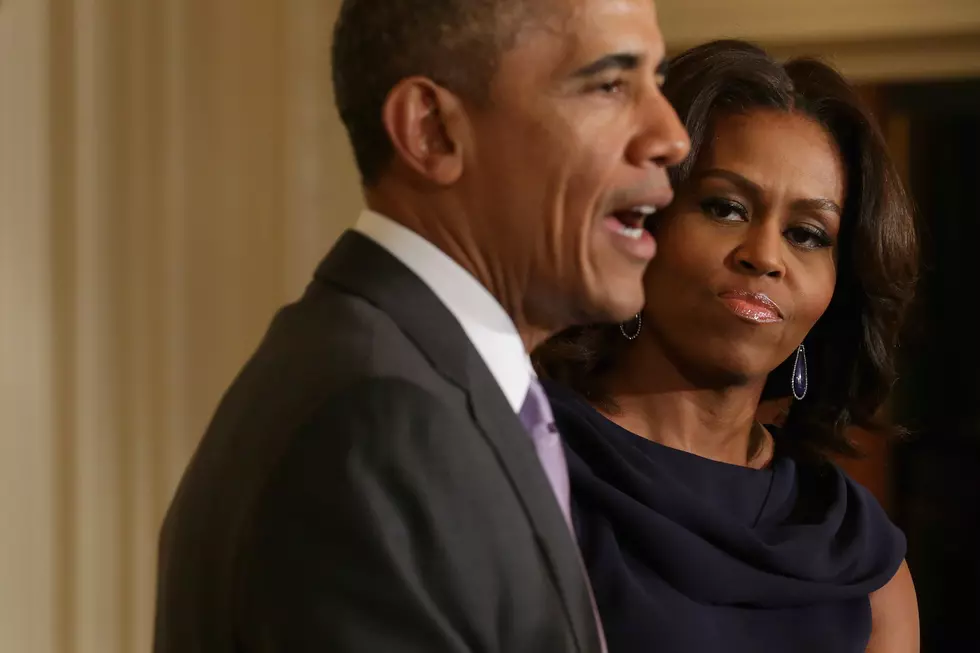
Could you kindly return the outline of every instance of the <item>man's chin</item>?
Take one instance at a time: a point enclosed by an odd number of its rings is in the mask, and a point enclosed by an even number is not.
[[[635,317],[643,308],[645,301],[645,297],[641,283],[637,283],[634,289],[629,288],[624,284],[618,284],[613,288],[607,288],[602,291],[594,293],[589,306],[583,306],[583,323],[618,323],[627,321]]]
[[[552,286],[547,292],[543,286],[533,296],[537,301],[527,303],[533,309],[525,314],[531,324],[546,325],[552,335],[571,327],[625,322],[632,319],[644,308],[645,296],[642,281],[638,278],[630,282],[619,276],[614,283],[580,283],[575,286],[566,285],[560,291],[558,286]]]

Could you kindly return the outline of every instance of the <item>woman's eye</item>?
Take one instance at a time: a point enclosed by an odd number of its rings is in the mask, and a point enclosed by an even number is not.
[[[706,214],[716,219],[728,221],[731,220],[745,220],[748,216],[748,211],[742,204],[729,200],[718,198],[710,198],[705,200],[701,204],[701,208]]]
[[[786,237],[792,244],[805,249],[818,249],[832,246],[833,242],[832,239],[826,232],[819,228],[808,225],[790,228],[786,233]]]
[[[794,227],[786,231],[786,238],[792,243],[798,247],[806,249],[820,249],[824,247],[829,247],[835,243],[827,232],[817,227],[806,225],[807,226]]]

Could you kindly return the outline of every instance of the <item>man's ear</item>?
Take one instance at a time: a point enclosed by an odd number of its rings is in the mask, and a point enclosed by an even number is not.
[[[383,107],[382,118],[396,155],[401,163],[437,185],[449,185],[459,180],[463,170],[463,155],[466,138],[465,117],[462,104],[456,95],[426,77],[411,77],[402,80],[390,91]]]

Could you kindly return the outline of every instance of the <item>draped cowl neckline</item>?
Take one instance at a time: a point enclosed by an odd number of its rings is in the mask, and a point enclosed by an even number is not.
[[[769,468],[755,469],[714,461],[648,441],[615,424],[569,390],[554,384],[546,385],[566,449],[576,527],[600,608],[617,614],[602,614],[611,644],[629,640],[641,632],[671,640],[670,629],[709,629],[709,633],[675,633],[674,641],[709,647],[704,637],[715,636],[733,651],[740,651],[737,634],[753,627],[770,631],[753,640],[753,646],[795,646],[778,634],[780,623],[769,624],[766,618],[793,614],[792,621],[813,622],[804,617],[811,608],[832,622],[824,625],[853,633],[851,639],[865,639],[871,630],[867,596],[884,585],[894,576],[905,555],[905,539],[870,493],[830,463],[801,463],[777,451]],[[864,650],[831,641],[842,650]],[[608,633],[620,627],[628,633]]]

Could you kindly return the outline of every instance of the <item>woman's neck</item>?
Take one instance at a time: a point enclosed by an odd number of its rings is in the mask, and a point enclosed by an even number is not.
[[[637,342],[621,365],[611,374],[608,383],[609,392],[618,409],[613,412],[604,412],[608,418],[624,428],[646,439],[709,459],[736,465],[761,468],[767,465],[772,456],[772,437],[755,421],[764,381],[713,388],[699,388],[682,374],[673,364],[653,348]]]

